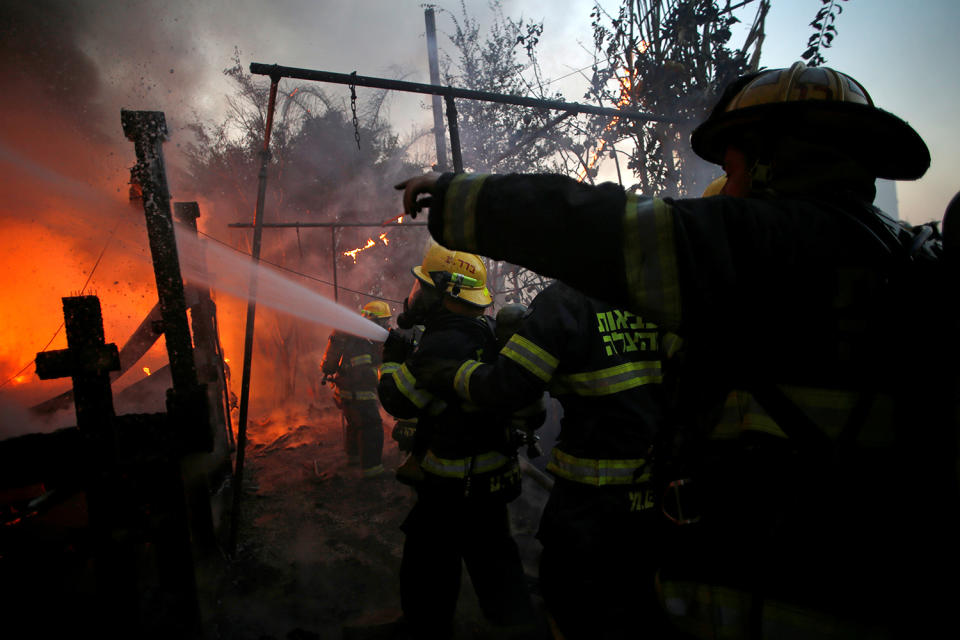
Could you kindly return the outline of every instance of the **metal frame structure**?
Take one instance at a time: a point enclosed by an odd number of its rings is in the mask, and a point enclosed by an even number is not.
[[[679,118],[632,110],[624,110],[553,100],[549,100],[466,89],[440,85],[436,49],[436,36],[432,9],[425,11],[432,84],[427,84],[348,74],[253,62],[249,67],[251,74],[268,76],[271,81],[263,147],[261,151],[261,163],[257,204],[252,225],[242,225],[254,230],[252,257],[255,264],[259,262],[263,227],[274,226],[263,223],[264,200],[270,139],[279,80],[287,78],[347,85],[353,89],[358,86],[433,95],[435,132],[438,149],[438,168],[444,168],[446,154],[440,155],[443,136],[440,130],[439,97],[444,98],[454,172],[463,173],[463,166],[456,103],[457,98],[564,112],[546,127],[519,143],[514,150],[521,148],[549,127],[574,114],[587,114],[631,119],[646,122],[681,122]],[[255,271],[251,278],[245,336],[234,482],[236,491],[233,512],[234,524],[231,537],[231,552],[235,546],[236,526],[239,510],[239,497],[242,492],[242,485],[253,333],[255,321],[257,279]],[[294,222],[278,226],[332,226],[334,234],[336,226],[383,226],[379,225],[353,225],[341,223],[304,223]]]

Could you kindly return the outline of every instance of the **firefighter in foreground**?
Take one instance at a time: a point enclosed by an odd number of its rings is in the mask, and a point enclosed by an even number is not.
[[[405,303],[405,317],[425,328],[414,352],[410,353],[407,341],[387,339],[383,352],[384,362],[379,387],[380,400],[387,411],[401,420],[417,417],[416,448],[422,449],[422,478],[416,485],[417,501],[401,527],[406,535],[400,571],[401,602],[405,625],[415,638],[450,638],[461,578],[461,562],[465,563],[485,617],[508,633],[524,633],[533,628],[534,612],[526,587],[518,548],[510,533],[507,504],[520,494],[521,480],[509,415],[462,404],[455,396],[441,397],[418,387],[413,372],[418,359],[442,357],[483,360],[495,354],[495,338],[491,321],[483,313],[493,302],[486,286],[486,269],[478,256],[431,245],[421,264],[412,269],[416,281]]]
[[[350,464],[359,464],[363,477],[368,478],[383,475],[382,454],[384,437],[377,392],[381,351],[381,345],[374,341],[335,330],[330,335],[321,365],[324,382],[331,378],[335,388],[335,401],[342,412],[345,424],[344,446]],[[361,309],[361,315],[386,328],[391,315],[389,305],[382,301],[371,301]]]
[[[664,421],[667,407],[661,383],[664,341],[655,325],[634,314],[588,297],[560,282],[554,282],[536,296],[518,331],[507,342],[493,365],[475,361],[424,360],[414,372],[421,384],[437,392],[453,390],[464,400],[484,407],[495,406],[511,410],[530,404],[548,389],[563,407],[561,430],[546,469],[556,478],[541,520],[538,537],[543,546],[539,572],[541,591],[553,621],[568,640],[628,638],[636,634],[639,619],[649,637],[662,637],[662,615],[657,606],[654,589],[656,532],[660,524],[657,496],[649,477],[657,432]]]
[[[809,68],[799,63],[743,76],[729,86],[708,118],[691,135],[693,151],[727,172],[722,196],[688,199],[654,198],[628,193],[615,184],[586,185],[559,175],[428,174],[401,183],[407,213],[419,209],[418,195],[430,194],[430,233],[447,246],[526,266],[632,311],[683,337],[687,348],[679,385],[677,457],[657,472],[693,480],[672,485],[688,516],[695,505],[684,489],[700,486],[699,513],[671,531],[671,547],[659,549],[662,604],[676,624],[697,637],[925,637],[949,627],[958,596],[958,548],[956,319],[943,301],[953,288],[942,268],[928,279],[911,277],[935,250],[910,228],[872,207],[876,178],[917,179],[929,168],[927,145],[905,121],[877,107],[857,80],[828,68]],[[729,389],[747,389],[774,419],[782,433],[736,432],[725,442],[699,437],[712,429]]]

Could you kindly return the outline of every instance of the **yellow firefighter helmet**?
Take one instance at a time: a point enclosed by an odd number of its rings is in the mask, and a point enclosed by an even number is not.
[[[796,62],[790,68],[766,70],[745,75],[729,85],[708,118],[693,131],[690,144],[699,156],[715,164],[722,164],[727,145],[740,143],[751,135],[760,140],[772,140],[788,135],[819,143],[823,146],[840,150],[857,161],[875,176],[892,179],[917,179],[925,173],[930,163],[929,150],[919,134],[902,119],[875,106],[866,89],[852,77],[827,67],[808,67],[802,62]]]
[[[361,313],[364,317],[385,319],[391,317],[391,311],[389,305],[383,301],[376,300],[367,303],[362,309]]]
[[[702,195],[703,198],[720,195],[727,181],[727,176],[725,175],[715,179],[707,186]]]
[[[446,281],[445,292],[453,297],[478,307],[486,307],[494,302],[486,286],[486,269],[480,257],[471,253],[450,250],[438,244],[434,244],[426,251],[422,264],[413,268],[412,272],[423,285],[434,287],[440,282]]]

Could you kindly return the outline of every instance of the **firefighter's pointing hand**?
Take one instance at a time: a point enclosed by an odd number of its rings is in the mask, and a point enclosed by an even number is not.
[[[414,217],[425,207],[429,208],[431,203],[431,198],[434,188],[441,174],[435,172],[431,172],[420,176],[408,179],[396,185],[395,189],[404,191],[403,198],[404,213]],[[427,195],[428,197],[417,199],[422,195]]]

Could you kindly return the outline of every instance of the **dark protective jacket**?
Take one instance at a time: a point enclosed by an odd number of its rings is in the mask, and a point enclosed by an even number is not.
[[[479,408],[452,395],[439,396],[419,387],[413,372],[419,359],[453,358],[482,360],[494,356],[496,342],[490,320],[485,317],[474,318],[441,310],[426,321],[424,331],[415,350],[406,363],[384,363],[379,384],[379,397],[383,408],[396,418],[405,419],[417,418],[417,445],[426,449],[421,465],[431,489],[461,496],[493,496],[511,500],[518,495],[520,478],[509,413]]]
[[[558,281],[545,288],[533,301],[519,330],[507,341],[495,363],[488,366],[472,360],[461,364],[453,383],[459,396],[483,406],[501,406],[511,409],[527,405],[548,390],[563,406],[562,427],[547,469],[563,479],[595,486],[633,484],[646,479],[650,450],[664,417],[665,403],[660,386],[663,345],[656,326],[630,312],[590,298]]]
[[[339,400],[376,400],[381,354],[381,345],[371,340],[335,330],[330,335],[321,364],[322,373],[335,376],[336,395]]]
[[[693,403],[727,397],[730,389],[746,389],[774,414],[782,433],[735,433],[736,447],[709,449],[707,466],[721,481],[707,483],[703,524],[675,536],[690,543],[670,558],[681,565],[663,585],[668,599],[703,590],[708,583],[745,606],[742,624],[783,624],[795,631],[804,623],[796,611],[815,612],[813,619],[846,635],[887,630],[897,635],[933,625],[949,609],[958,589],[932,586],[958,570],[957,379],[950,354],[957,354],[956,327],[941,320],[950,314],[918,315],[914,309],[944,297],[938,285],[916,294],[891,294],[891,275],[904,256],[903,227],[849,193],[812,191],[787,197],[659,199],[628,194],[616,184],[589,186],[561,176],[446,174],[438,184],[428,226],[442,245],[522,265],[634,312],[682,335],[690,354],[681,379],[694,370],[685,397]],[[925,349],[924,334],[942,345]]]

